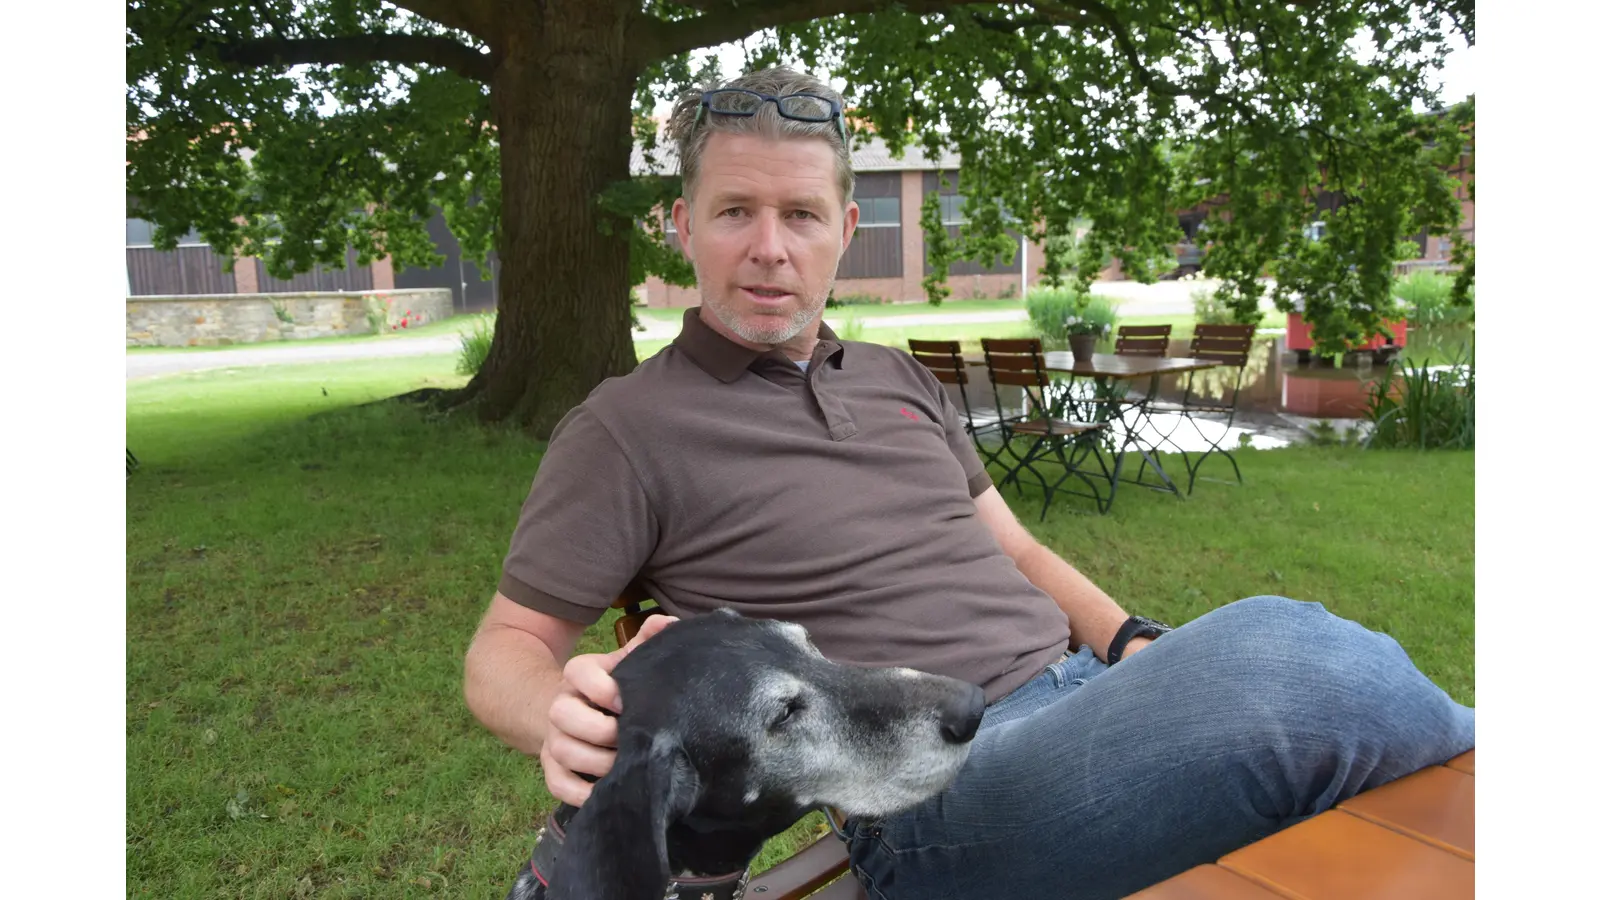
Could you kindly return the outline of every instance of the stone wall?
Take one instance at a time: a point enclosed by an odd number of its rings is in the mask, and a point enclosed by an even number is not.
[[[446,287],[376,291],[252,294],[148,296],[129,297],[126,301],[126,346],[205,346],[259,343],[303,338],[367,334],[373,333],[373,317],[383,315],[383,329],[398,331],[403,320],[409,328],[453,315],[452,294]]]

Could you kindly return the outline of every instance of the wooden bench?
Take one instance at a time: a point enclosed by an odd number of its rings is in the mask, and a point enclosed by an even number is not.
[[[1133,895],[1134,900],[1250,900],[1361,898],[1365,900],[1453,900],[1474,897],[1475,771],[1474,750],[1443,764],[1427,768],[1347,800],[1330,810],[1222,857],[1214,864],[1199,866]]]

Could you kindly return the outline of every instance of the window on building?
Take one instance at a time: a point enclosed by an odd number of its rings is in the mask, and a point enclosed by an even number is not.
[[[126,246],[132,247],[147,246],[153,245],[153,223],[142,219],[134,218],[126,218]],[[205,241],[196,230],[192,230],[178,240],[178,245],[183,246],[205,245]]]
[[[861,211],[857,227],[894,227],[900,225],[900,200],[896,197],[870,197],[855,199]]]
[[[964,213],[965,200],[964,196],[959,194],[941,195],[939,199],[942,225],[960,225],[965,224],[967,220]]]

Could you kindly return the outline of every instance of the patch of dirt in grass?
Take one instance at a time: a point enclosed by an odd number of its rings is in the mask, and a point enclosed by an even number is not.
[[[375,560],[379,557],[386,541],[384,535],[370,535],[333,544],[325,544],[319,547],[317,552],[318,558],[323,564],[334,564]]]
[[[377,583],[354,589],[354,593],[356,610],[364,615],[375,616],[388,611],[403,610],[409,612],[418,613],[427,611],[429,605],[427,599],[414,591],[392,584]]]
[[[252,731],[258,733],[264,728],[276,724],[275,705],[270,697],[262,696],[257,702],[250,713],[249,724]]]

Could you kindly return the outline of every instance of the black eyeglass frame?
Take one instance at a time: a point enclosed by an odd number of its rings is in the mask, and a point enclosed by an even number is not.
[[[773,96],[741,88],[724,88],[705,92],[702,96],[696,115],[695,123],[697,127],[706,111],[721,115],[744,117],[754,116],[760,107],[745,111],[731,111],[712,108],[712,98],[717,95],[740,94],[756,97],[761,101],[774,103],[780,115],[794,121],[818,122],[835,121],[838,125],[841,140],[849,144],[840,104],[833,99],[812,93],[804,92]],[[783,101],[791,98],[805,98],[819,101],[827,105],[830,111],[828,115],[821,117],[795,115],[786,111]]]

